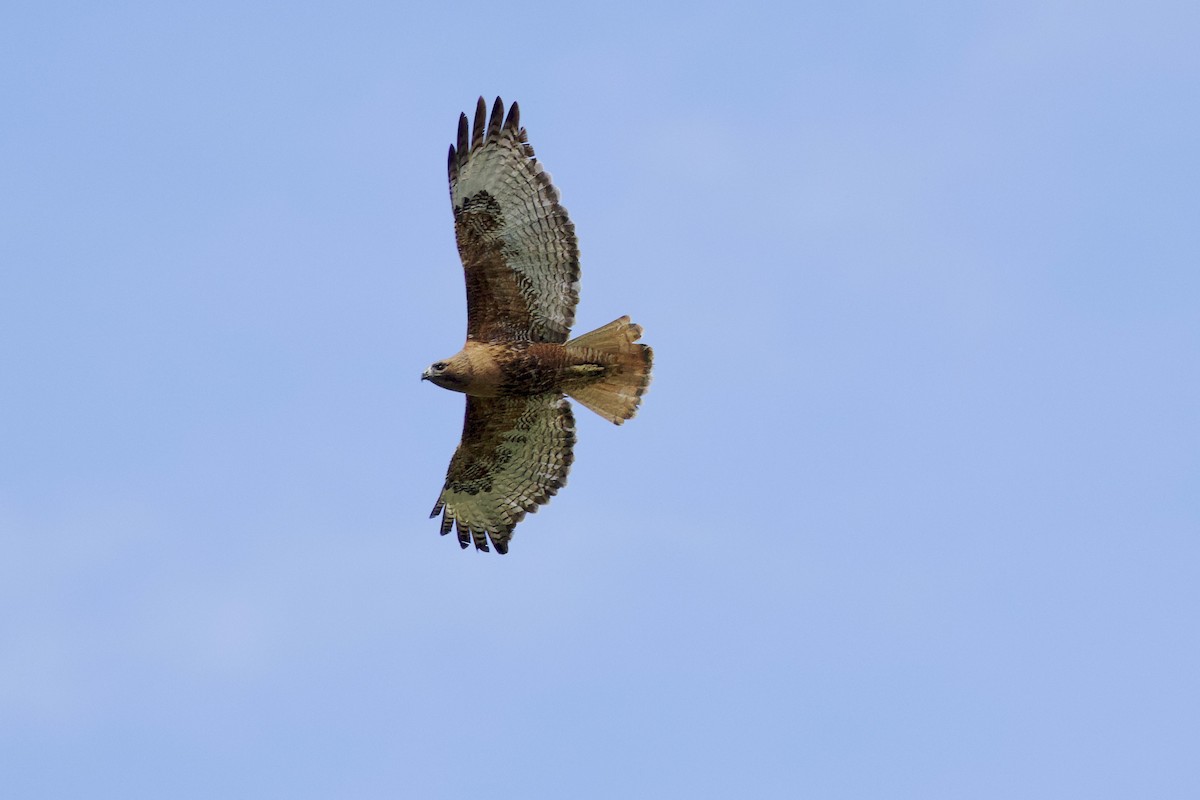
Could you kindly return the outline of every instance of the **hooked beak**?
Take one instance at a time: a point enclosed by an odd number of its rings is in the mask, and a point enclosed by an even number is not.
[[[422,381],[429,380],[430,378],[430,373],[428,369],[421,373],[421,379]]]

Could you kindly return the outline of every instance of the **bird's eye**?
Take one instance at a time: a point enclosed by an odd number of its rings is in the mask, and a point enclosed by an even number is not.
[[[437,362],[432,365],[432,370],[439,372],[444,371],[448,366],[446,362]]]

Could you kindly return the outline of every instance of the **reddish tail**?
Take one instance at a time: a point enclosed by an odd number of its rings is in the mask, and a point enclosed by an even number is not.
[[[653,352],[650,346],[636,343],[642,333],[641,326],[631,323],[629,316],[624,316],[606,325],[567,342],[566,346],[572,350],[589,352],[588,357],[606,366],[604,375],[585,385],[568,389],[570,396],[599,415],[618,425],[635,414],[641,398],[650,382]]]

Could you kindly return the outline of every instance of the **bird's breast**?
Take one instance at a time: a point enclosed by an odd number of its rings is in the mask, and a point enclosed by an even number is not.
[[[561,390],[571,364],[566,350],[561,344],[517,342],[505,343],[469,341],[462,352],[470,367],[470,378],[465,387],[466,394],[484,397],[509,396],[528,396]]]

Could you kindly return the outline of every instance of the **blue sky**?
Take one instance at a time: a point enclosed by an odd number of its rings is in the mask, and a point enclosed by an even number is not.
[[[0,19],[0,762],[11,797],[488,797],[1167,798],[1200,794],[1200,649],[1194,632],[1200,604],[1200,192],[1200,13],[1191,2],[570,5],[430,4],[7,4]],[[508,557],[462,551],[427,518],[460,430],[462,399],[417,380],[422,368],[460,346],[466,317],[445,181],[445,156],[459,114],[482,95],[520,101],[523,119],[579,230],[583,269],[579,330],[630,313],[657,350],[655,382],[637,419],[619,429],[578,408],[579,442],[568,488],[520,526]]]

